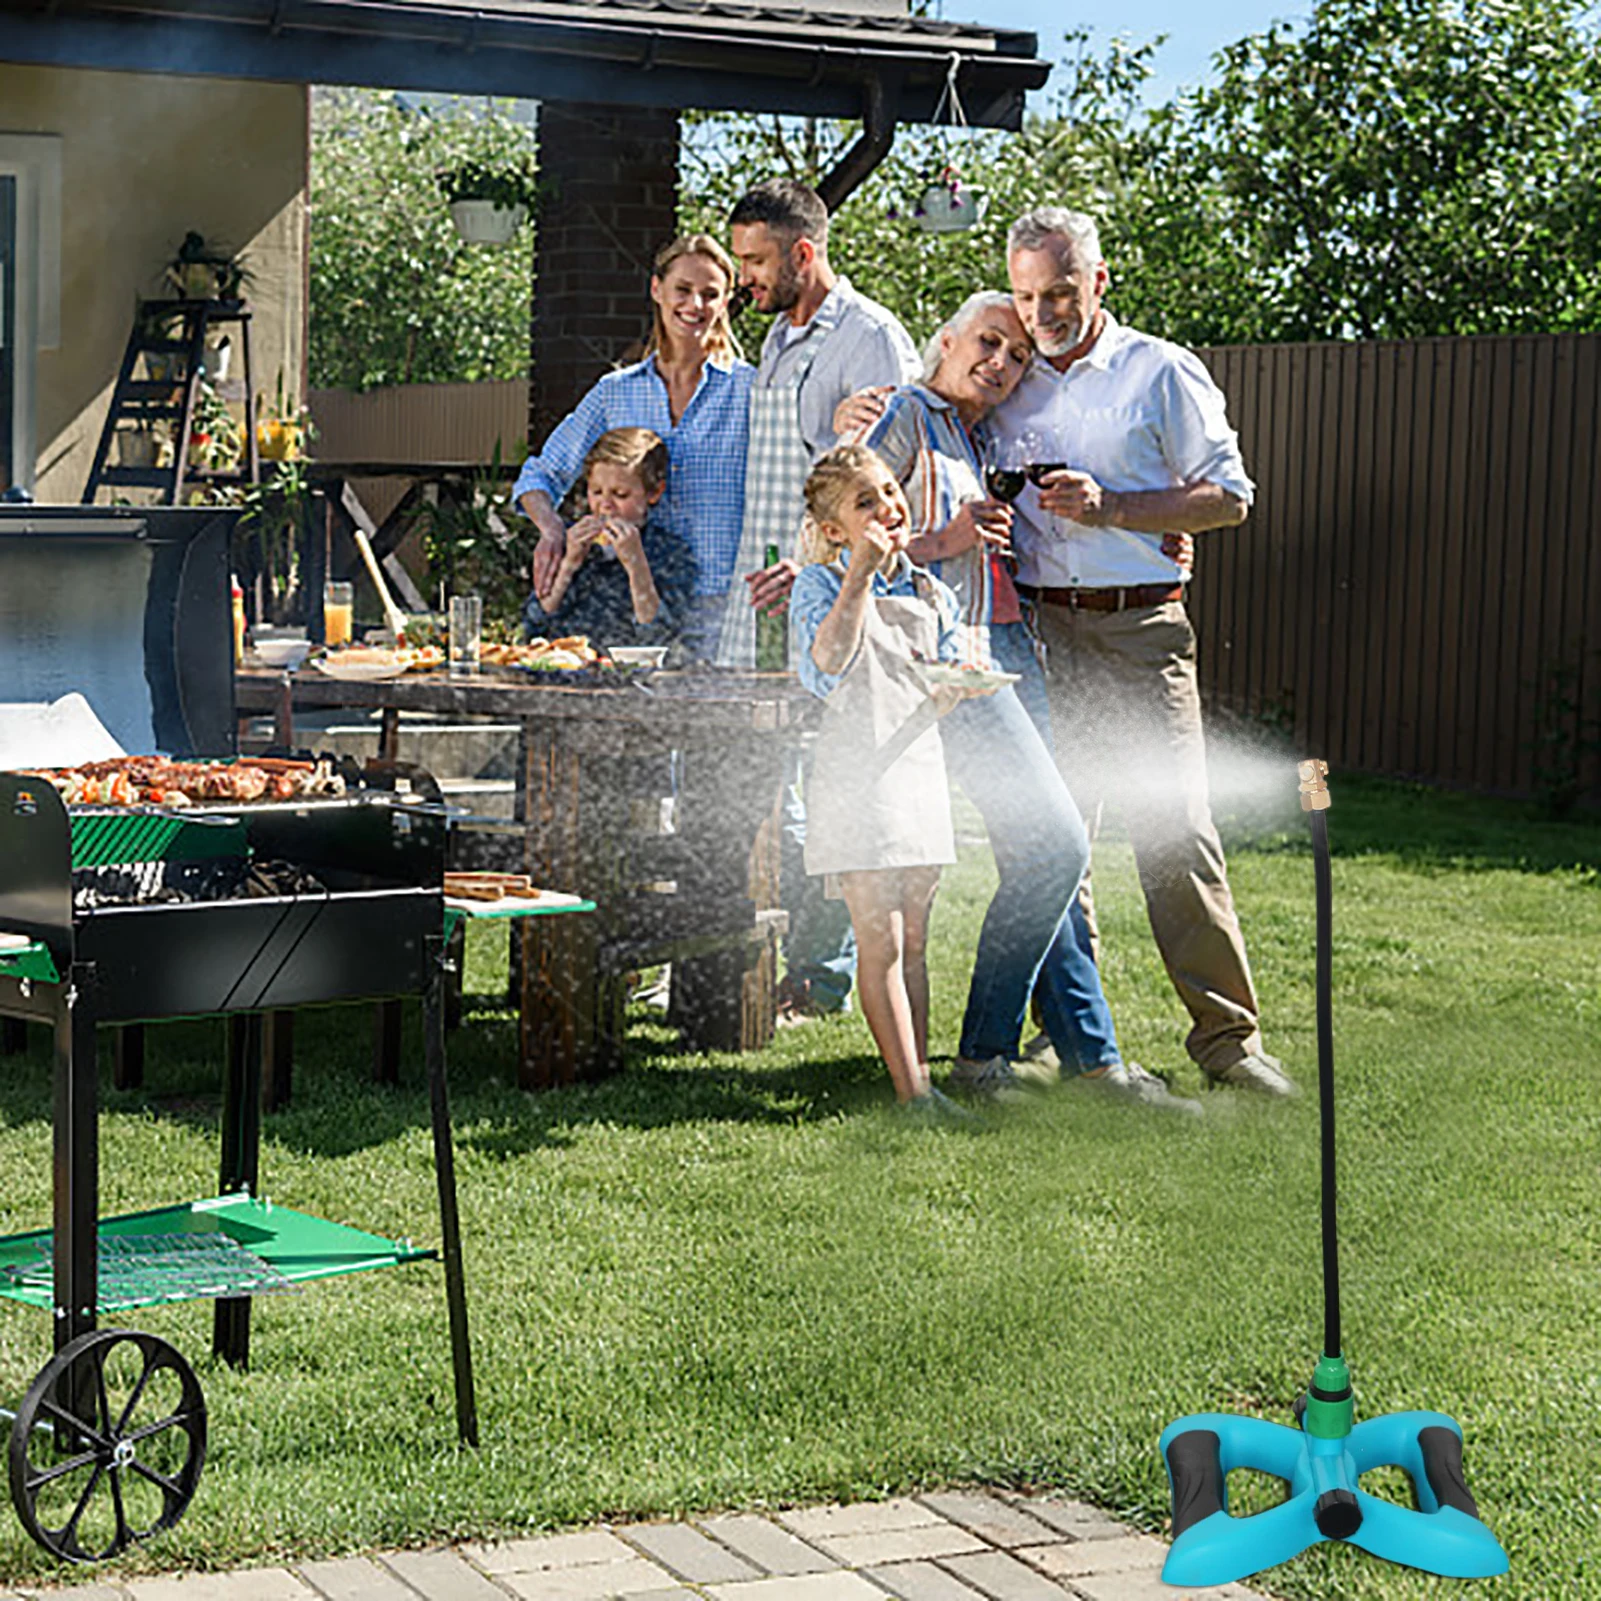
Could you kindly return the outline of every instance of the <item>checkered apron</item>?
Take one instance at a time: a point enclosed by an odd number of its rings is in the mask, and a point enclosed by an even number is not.
[[[776,544],[781,558],[794,556],[804,513],[804,485],[812,462],[800,429],[799,392],[814,360],[834,327],[843,307],[818,311],[790,381],[773,386],[753,385],[750,396],[749,433],[742,532],[724,610],[716,662],[749,670],[755,667],[755,617],[744,575],[765,569],[765,547]],[[795,644],[791,634],[791,668]]]

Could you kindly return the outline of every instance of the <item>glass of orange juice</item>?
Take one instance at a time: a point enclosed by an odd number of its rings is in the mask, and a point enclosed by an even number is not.
[[[353,637],[353,583],[346,581],[328,581],[324,588],[324,617],[325,643],[330,646],[348,645]]]

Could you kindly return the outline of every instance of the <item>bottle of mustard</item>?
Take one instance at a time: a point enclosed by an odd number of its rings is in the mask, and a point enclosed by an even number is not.
[[[235,577],[231,585],[234,659],[236,665],[242,663],[245,647],[246,620],[243,589]]]

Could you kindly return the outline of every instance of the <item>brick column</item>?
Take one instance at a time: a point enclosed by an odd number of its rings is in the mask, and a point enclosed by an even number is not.
[[[676,233],[679,124],[676,111],[598,104],[544,101],[538,113],[540,175],[553,186],[538,222],[531,336],[530,439],[540,443],[600,376],[621,360],[637,359],[649,330],[648,279],[653,254]]]

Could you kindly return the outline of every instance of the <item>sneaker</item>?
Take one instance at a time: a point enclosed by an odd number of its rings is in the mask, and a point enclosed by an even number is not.
[[[1042,1030],[1022,1046],[1021,1055],[1023,1061],[1029,1063],[1038,1063],[1051,1068],[1060,1069],[1060,1059],[1048,1034]]]
[[[1174,1095],[1162,1079],[1134,1062],[1117,1062],[1098,1072],[1078,1075],[1075,1081],[1098,1092],[1163,1110],[1199,1117],[1203,1110],[1200,1102]]]
[[[1299,1088],[1284,1070],[1282,1063],[1264,1052],[1252,1052],[1244,1055],[1226,1068],[1208,1072],[1209,1088],[1224,1085],[1272,1097],[1286,1098],[1299,1094]]]
[[[981,1120],[972,1112],[961,1106],[931,1085],[927,1091],[901,1104],[901,1114],[910,1122],[918,1126],[950,1128],[959,1127],[974,1129],[982,1126]]]
[[[1023,1095],[1024,1087],[1009,1060],[1004,1055],[997,1055],[985,1060],[957,1058],[947,1081],[951,1087],[978,1098],[993,1100],[1016,1099]]]

